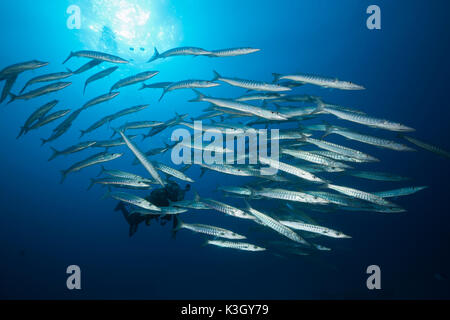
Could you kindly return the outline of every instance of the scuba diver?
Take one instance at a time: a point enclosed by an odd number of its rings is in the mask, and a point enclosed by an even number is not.
[[[183,190],[176,182],[169,181],[164,188],[155,189],[145,199],[151,203],[159,207],[169,207],[171,202],[175,202],[183,200],[186,192],[190,190],[190,186],[188,183]],[[149,226],[152,219],[160,219],[161,226],[163,225],[172,219],[171,215],[163,216],[155,214],[156,215],[142,215],[138,213],[131,213],[125,203],[119,202],[114,211],[121,211],[125,219],[128,223],[130,227],[129,232],[130,237],[136,233],[139,224],[145,221],[146,225]]]

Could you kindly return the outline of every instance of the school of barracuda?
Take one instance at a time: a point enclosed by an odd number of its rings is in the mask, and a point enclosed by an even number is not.
[[[306,255],[332,249],[318,243],[321,237],[340,239],[351,238],[351,230],[338,231],[325,224],[319,223],[310,216],[317,212],[355,211],[393,214],[406,211],[394,202],[397,197],[410,195],[426,188],[426,186],[412,186],[374,191],[360,190],[354,187],[332,183],[334,175],[386,182],[405,181],[409,178],[389,173],[358,170],[358,167],[381,160],[359,150],[327,141],[325,137],[333,134],[343,136],[349,141],[401,152],[417,151],[407,143],[450,159],[450,152],[410,136],[414,129],[403,124],[371,116],[354,108],[327,103],[317,96],[290,93],[298,87],[316,86],[338,90],[365,90],[363,86],[348,81],[308,74],[273,74],[274,80],[269,82],[222,76],[214,70],[212,79],[181,79],[175,82],[143,83],[159,75],[159,71],[152,70],[128,76],[112,84],[109,91],[89,100],[77,110],[64,109],[52,112],[59,100],[52,100],[34,110],[21,127],[17,139],[32,131],[65,118],[54,130],[50,137],[41,139],[43,144],[52,142],[67,132],[81,112],[96,105],[110,101],[119,95],[118,89],[140,83],[139,90],[155,88],[163,90],[159,100],[174,90],[192,89],[196,96],[189,102],[207,102],[210,106],[200,115],[186,120],[187,116],[178,114],[166,121],[142,116],[139,121],[109,124],[114,120],[145,110],[149,105],[131,106],[113,114],[105,115],[90,126],[81,130],[81,137],[107,124],[111,127],[111,139],[99,141],[81,141],[60,151],[51,146],[53,153],[49,160],[92,149],[101,150],[61,171],[61,183],[71,174],[96,164],[104,164],[120,157],[127,151],[135,156],[134,164],[141,164],[148,173],[145,177],[117,169],[102,169],[100,178],[92,178],[88,189],[97,184],[109,187],[106,196],[131,205],[133,214],[146,215],[175,215],[173,234],[183,229],[210,237],[205,244],[226,248],[255,252],[266,250],[295,255]],[[195,198],[171,203],[171,207],[158,207],[135,194],[131,190],[149,190],[158,185],[164,186],[169,179],[177,179],[195,184],[194,179],[188,176],[189,164],[177,169],[170,165],[150,160],[152,156],[163,154],[178,145],[218,153],[228,153],[230,149],[209,145],[191,145],[191,141],[169,144],[142,152],[143,141],[156,135],[166,129],[181,126],[194,129],[194,120],[207,120],[202,129],[224,134],[228,129],[238,135],[258,125],[275,128],[283,123],[297,123],[297,129],[280,129],[278,136],[270,139],[280,141],[279,161],[261,155],[256,164],[200,164],[201,178],[206,171],[214,171],[224,175],[244,176],[245,183],[237,186],[220,186],[216,189],[225,197],[241,198],[242,207],[233,206],[222,200],[203,198],[194,191]],[[75,71],[68,70],[31,77],[16,95],[12,91],[17,78],[28,71],[43,68],[50,63],[34,60],[5,67],[0,73],[0,81],[4,81],[0,103],[11,97],[8,104],[18,100],[28,100],[63,90],[72,84],[66,80],[104,64],[114,64],[91,75],[85,81],[82,95],[86,93],[89,84],[106,78],[129,61],[107,53],[84,50],[71,53],[63,64],[73,58],[90,59]],[[248,243],[248,236],[221,227],[181,221],[180,215],[191,210],[214,210],[255,225],[258,232],[273,232],[279,241],[260,240],[256,243]],[[252,54],[261,50],[252,48],[237,48],[210,50],[194,47],[179,47],[159,53],[157,49],[149,61],[187,55],[220,58]],[[380,138],[326,122],[306,124],[306,120],[319,118],[325,114],[362,126],[395,132],[392,139]],[[235,97],[214,97],[199,91],[222,85],[228,85],[245,89],[248,93]],[[260,168],[269,166],[277,169],[276,175],[262,175]],[[136,130],[149,130],[141,142],[137,139]],[[276,204],[259,206],[268,210],[255,209],[262,200]],[[115,187],[131,191],[110,191]],[[122,152],[108,151],[119,146]],[[49,83],[40,87],[35,84]]]

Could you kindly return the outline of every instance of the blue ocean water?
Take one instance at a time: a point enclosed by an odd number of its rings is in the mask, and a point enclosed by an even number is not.
[[[41,146],[40,138],[47,138],[55,125],[49,125],[16,140],[19,129],[36,108],[53,99],[61,100],[57,109],[77,109],[90,99],[107,92],[112,84],[126,76],[148,70],[161,71],[149,83],[193,78],[211,79],[213,69],[226,76],[272,81],[271,73],[311,73],[353,81],[366,87],[363,91],[340,91],[307,86],[295,89],[295,93],[318,95],[333,103],[359,109],[371,115],[400,122],[417,129],[413,136],[450,150],[448,123],[449,26],[446,14],[450,5],[444,1],[252,1],[132,1],[34,1],[0,2],[1,50],[1,68],[20,62],[35,59],[50,62],[50,66],[20,75],[11,92],[17,93],[29,79],[40,74],[78,68],[88,60],[74,57],[65,66],[61,64],[70,52],[83,49],[109,52],[133,61],[106,78],[89,85],[86,94],[82,95],[84,80],[107,65],[69,78],[74,84],[60,92],[26,101],[0,105],[0,125],[2,129],[0,237],[0,298],[7,299],[303,299],[449,298],[449,183],[449,160],[420,149],[413,153],[383,150],[331,136],[329,140],[365,151],[381,159],[380,163],[361,166],[362,170],[386,171],[410,177],[412,181],[376,183],[355,178],[340,178],[339,182],[367,191],[385,190],[408,185],[427,185],[427,190],[394,200],[408,212],[396,214],[356,212],[309,213],[315,218],[353,237],[345,240],[321,239],[320,243],[334,249],[330,252],[309,257],[280,257],[267,253],[249,253],[201,245],[205,238],[185,230],[179,232],[176,240],[171,239],[171,223],[142,225],[133,237],[128,237],[128,225],[121,214],[114,211],[117,201],[101,198],[105,191],[97,186],[88,191],[89,179],[97,174],[100,168],[92,167],[68,176],[64,184],[60,184],[60,171],[96,152],[88,150],[49,162],[50,146]],[[120,89],[120,95],[110,102],[95,106],[80,115],[68,133],[50,144],[59,150],[78,142],[79,132],[104,116],[134,105],[149,103],[149,109],[116,121],[168,120],[178,112],[198,116],[207,104],[186,102],[195,95],[187,89],[169,93],[158,103],[160,91],[151,89],[138,91],[139,84]],[[259,53],[231,58],[177,57],[146,64],[155,45],[160,52],[178,46],[197,46],[209,49],[248,46],[262,49]],[[214,190],[217,186],[243,184],[245,179],[208,172],[200,179],[198,165],[186,172],[197,181],[191,186],[202,196],[216,198],[237,206],[244,205],[239,199],[223,198]],[[240,233],[247,233],[251,224],[208,210],[185,214],[183,220],[218,225]],[[104,166],[146,175],[144,167],[131,165],[133,157],[126,147],[120,147],[123,157]],[[82,290],[68,290],[66,286],[66,267],[77,264],[82,269]],[[366,8],[373,3],[381,7],[382,30],[368,30]],[[367,290],[366,267],[374,264],[380,266],[382,290]],[[137,144],[145,150],[161,146],[170,140],[172,128]],[[81,29],[68,29],[66,8],[76,4],[81,10]],[[395,138],[395,133],[371,129],[327,117],[328,121],[382,137]],[[234,97],[246,91],[225,85],[207,90],[213,96]],[[90,140],[106,140],[112,133],[106,125],[85,137]],[[154,158],[170,164],[170,152]],[[103,32],[105,26],[113,32]]]

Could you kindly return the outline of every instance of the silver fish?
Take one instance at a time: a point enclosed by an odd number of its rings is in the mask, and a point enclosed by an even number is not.
[[[126,132],[124,131],[135,129],[146,129],[160,126],[164,125],[164,122],[158,121],[137,121],[133,122],[128,122],[118,127],[116,130]],[[114,132],[111,137],[111,138],[115,136],[117,132]]]
[[[82,151],[92,146],[97,142],[94,141],[85,141],[60,151],[53,147],[49,147],[51,148],[53,153],[49,159],[47,161],[51,161],[57,157],[61,156],[62,155],[66,155]]]
[[[214,70],[214,78],[210,81],[222,81],[227,83],[233,86],[244,88],[248,90],[262,91],[279,92],[290,91],[292,88],[284,87],[278,84],[270,83],[260,81],[240,79],[236,78],[229,78],[223,77]]]
[[[74,120],[76,119],[83,109],[79,108],[71,113],[69,116],[54,129],[52,134],[49,138],[45,139],[41,138],[42,144],[43,145],[58,138],[59,137],[69,130]]]
[[[415,151],[415,150],[403,144],[390,140],[371,136],[351,131],[344,128],[337,127],[333,126],[327,126],[326,131],[322,138],[334,133],[343,136],[348,139],[353,140],[383,148],[385,148],[397,151]]]
[[[75,172],[92,165],[109,161],[116,159],[122,156],[124,154],[118,153],[114,153],[110,154],[105,152],[101,152],[91,156],[86,159],[76,163],[66,170],[61,170],[62,176],[61,183],[63,183],[66,177],[69,173]]]
[[[200,163],[201,169],[201,175],[203,175],[206,169],[207,169],[231,175],[240,176],[254,176],[254,173],[246,168],[232,165],[222,164],[212,164]]]
[[[193,183],[194,181],[182,172],[164,164],[163,163],[154,161],[153,164],[156,169],[159,170],[167,175],[169,175],[179,179],[185,181]]]
[[[100,60],[95,60],[95,59],[86,63],[76,70],[72,72],[75,74],[79,74],[91,69],[100,64],[104,61]]]
[[[232,206],[212,199],[202,198],[200,201],[210,208],[226,214],[234,217],[253,220],[255,219],[254,216],[253,216],[238,208]]]
[[[345,195],[366,201],[377,204],[377,205],[391,207],[396,207],[395,205],[388,201],[376,195],[370,193],[355,189],[347,187],[330,184],[327,185],[328,188],[336,191]]]
[[[20,92],[20,94],[30,85],[37,83],[43,82],[47,82],[61,80],[69,77],[73,75],[72,71],[68,69],[66,72],[61,72],[48,74],[35,77],[29,80],[25,85]]]
[[[416,187],[406,187],[392,190],[377,192],[372,193],[382,198],[386,198],[403,196],[412,194],[425,189],[429,187],[426,186],[420,186]]]
[[[138,189],[149,189],[152,185],[142,180],[129,179],[125,178],[111,177],[113,178],[107,178],[95,179],[91,178],[91,183],[88,188],[89,191],[95,184],[102,184],[108,186],[113,186],[126,187]]]
[[[325,181],[318,177],[305,170],[279,161],[268,158],[262,157],[260,155],[259,160],[262,164],[268,165],[271,167],[290,174],[306,180],[308,181],[320,183],[324,183]]]
[[[254,93],[241,96],[235,99],[237,101],[244,101],[263,100],[263,101],[268,100],[277,99],[281,97],[285,96],[285,94],[283,94],[268,92],[270,93]]]
[[[234,56],[245,55],[260,51],[260,49],[247,47],[240,47],[236,48],[232,48],[216,50],[213,50],[206,56],[211,57],[227,57]]]
[[[175,217],[175,226],[173,230],[174,234],[181,229],[185,229],[193,231],[193,232],[200,233],[220,238],[240,240],[242,239],[246,239],[246,237],[233,232],[229,230],[213,226],[202,224],[192,224],[184,223],[179,217]]]
[[[141,215],[177,215],[181,213],[187,212],[189,210],[185,209],[176,207],[168,206],[170,207],[160,207],[161,211],[148,210],[140,208],[134,209],[134,210],[129,213],[131,214],[138,213]]]
[[[312,224],[308,224],[301,221],[281,220],[279,222],[284,225],[293,229],[298,230],[305,231],[318,234],[329,237],[336,238],[351,238],[350,236],[346,235],[341,232],[321,226]]]
[[[383,172],[358,171],[352,170],[354,171],[348,171],[347,173],[352,176],[370,180],[381,181],[402,181],[409,180],[409,178],[401,176]]]
[[[39,119],[45,116],[59,101],[58,100],[54,100],[52,101],[47,103],[39,108],[30,115],[21,128],[21,130],[18,136],[17,135],[17,139],[23,134],[27,132],[32,124]]]
[[[126,116],[126,115],[140,111],[148,107],[148,105],[140,105],[122,110],[114,114],[105,117],[99,120],[93,124],[88,128],[85,130],[81,130],[80,129],[81,133],[80,137],[84,136],[87,133],[91,132],[108,123],[120,117]]]
[[[158,173],[156,169],[152,164],[146,157],[137,147],[136,145],[131,142],[123,132],[119,131],[119,133],[122,137],[128,147],[138,159],[144,167],[149,173],[152,177],[154,179],[161,185],[162,185],[164,188],[165,184]]]
[[[108,76],[116,70],[118,69],[118,66],[115,66],[108,68],[97,73],[96,73],[88,78],[85,82],[83,92],[84,95],[86,88],[88,84],[101,79]],[[99,61],[97,60],[92,60],[95,61]]]
[[[18,99],[27,100],[47,94],[61,90],[67,87],[73,83],[69,82],[56,82],[58,83],[53,83],[33,90],[21,95],[17,95],[10,93],[11,97],[11,99],[8,103],[8,104]]]
[[[6,81],[2,91],[0,99],[0,103],[2,103],[7,97],[9,95],[12,88],[14,84],[17,79],[18,75],[16,74],[13,74],[4,79],[6,80]]]
[[[70,52],[69,56],[66,59],[63,63],[64,64],[70,59],[73,57],[83,57],[98,60],[103,61],[120,64],[125,64],[129,63],[129,61],[113,55],[96,51],[82,50],[83,51]]]
[[[208,244],[220,247],[236,249],[246,251],[255,251],[253,252],[260,251],[265,251],[266,249],[249,243],[241,242],[224,241],[218,240],[207,240],[206,244]]]
[[[400,137],[402,137],[411,143],[412,143],[424,149],[432,152],[445,157],[450,158],[450,152],[443,149],[439,147],[435,146],[429,144],[411,137],[401,135],[403,136]]]
[[[99,174],[96,176],[99,176],[103,174],[113,177],[131,180],[136,180],[145,182],[149,184],[155,184],[155,181],[143,177],[135,174],[119,170],[108,170],[103,167],[105,166],[101,166],[101,170]]]
[[[204,88],[208,88],[218,86],[221,84],[210,81],[202,80],[184,80],[182,81],[174,82],[170,84],[165,87],[164,88],[163,92],[159,99],[160,102],[166,93],[174,90],[183,89]]]
[[[163,89],[168,86],[172,84],[172,82],[156,82],[158,83],[147,84],[143,83],[141,88],[138,90],[141,90],[149,88],[156,88]]]
[[[257,107],[252,105],[239,102],[233,100],[216,98],[206,96],[199,92],[194,90],[197,94],[196,98],[189,102],[197,102],[202,101],[211,103],[219,107],[223,108],[236,110],[242,112],[249,114],[255,115],[262,118],[278,120],[284,120],[288,119],[278,112],[265,109]]]
[[[108,116],[97,121],[89,127],[87,129],[83,130],[80,129],[80,137],[78,138],[81,138],[86,134],[91,132],[99,128],[113,120]]]
[[[299,235],[293,231],[288,227],[282,224],[275,219],[253,208],[246,202],[246,206],[247,211],[253,215],[264,225],[274,230],[280,234],[295,242],[303,244],[309,246],[309,243],[306,241]]]
[[[226,186],[220,186],[216,189],[219,191],[221,191],[223,192],[237,195],[242,196],[246,196],[248,197],[252,195],[252,193],[250,189],[244,187]]]
[[[323,149],[344,155],[345,156],[358,159],[367,162],[376,162],[380,160],[372,156],[357,150],[342,146],[324,140],[320,140],[305,136],[302,140],[309,143],[313,144],[322,149]]]
[[[119,92],[109,92],[111,93],[104,94],[94,98],[85,103],[82,108],[85,109],[86,109],[92,106],[108,101],[114,98],[121,93]]]
[[[315,151],[310,151],[311,153],[324,156],[328,158],[333,159],[339,161],[352,162],[356,163],[371,162],[371,161],[364,160],[355,158],[338,153],[332,151],[324,150],[313,150]]]
[[[319,197],[302,192],[288,190],[277,188],[264,188],[260,190],[252,190],[252,195],[261,196],[266,198],[284,200],[290,201],[307,203],[314,204],[326,204],[330,202]]]
[[[187,208],[199,210],[203,210],[210,209],[207,205],[202,202],[198,194],[194,190],[195,198],[192,200],[183,200],[175,202],[171,202],[169,201],[172,206],[183,208]]]
[[[392,122],[387,120],[371,117],[364,114],[351,112],[346,111],[338,109],[333,106],[320,103],[319,104],[316,111],[323,111],[332,114],[341,119],[357,123],[371,127],[383,129],[391,131],[404,132],[408,132],[415,131],[415,129],[406,126],[399,123]]]
[[[67,110],[61,110],[48,115],[41,118],[33,125],[28,129],[28,131],[32,130],[37,129],[47,124],[63,117],[69,113],[70,111],[70,109],[65,109]]]
[[[345,164],[331,159],[321,155],[305,151],[300,150],[296,150],[284,148],[281,148],[281,153],[289,155],[306,161],[326,166],[347,169],[351,168],[351,167]]]
[[[113,140],[96,141],[96,144],[92,146],[94,147],[97,148],[104,148],[109,149],[107,148],[121,146],[126,144],[124,140],[121,137]],[[133,139],[137,136],[135,135],[130,135],[132,136],[128,136],[128,139]]]
[[[155,46],[154,51],[154,52],[153,56],[146,62],[148,63],[152,62],[158,59],[166,58],[174,56],[179,56],[192,55],[196,56],[201,55],[207,55],[211,54],[211,51],[207,51],[201,48],[193,47],[181,47],[170,49],[160,54],[156,48]]]
[[[37,60],[34,60],[30,61],[14,64],[10,66],[6,67],[0,71],[0,80],[3,80],[12,75],[17,75],[23,72],[30,70],[32,70],[46,66],[50,63],[46,62],[42,62]]]
[[[127,77],[118,81],[111,87],[110,92],[111,92],[120,88],[131,85],[141,82],[145,81],[155,76],[160,72],[158,71],[145,71],[147,72],[142,72],[132,76]]]
[[[119,201],[122,201],[144,209],[155,211],[161,211],[161,208],[158,207],[154,205],[148,201],[135,195],[123,192],[109,192],[104,196],[106,197],[108,196],[113,198]]]
[[[284,75],[274,73],[274,81],[287,80],[295,81],[297,82],[311,84],[319,86],[326,88],[331,88],[343,90],[364,90],[364,87],[353,83],[348,81],[343,81],[336,79],[328,78],[315,75],[304,74],[300,74]]]

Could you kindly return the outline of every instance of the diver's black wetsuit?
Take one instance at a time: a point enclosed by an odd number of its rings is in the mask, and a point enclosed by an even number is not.
[[[165,188],[161,188],[153,190],[149,196],[144,198],[153,204],[159,207],[165,207],[170,206],[170,202],[174,202],[183,200],[186,192],[190,190],[190,186],[188,183],[185,188],[186,189],[181,189],[177,183],[173,182],[168,182]],[[142,215],[138,213],[130,214],[123,202],[119,202],[115,210],[116,211],[121,211],[124,217],[130,226],[129,233],[130,238],[136,232],[139,224],[145,221],[148,226],[150,224],[150,220],[159,218],[161,220],[161,224],[165,224],[166,222],[171,220],[171,216],[169,215],[162,217],[159,215]]]

